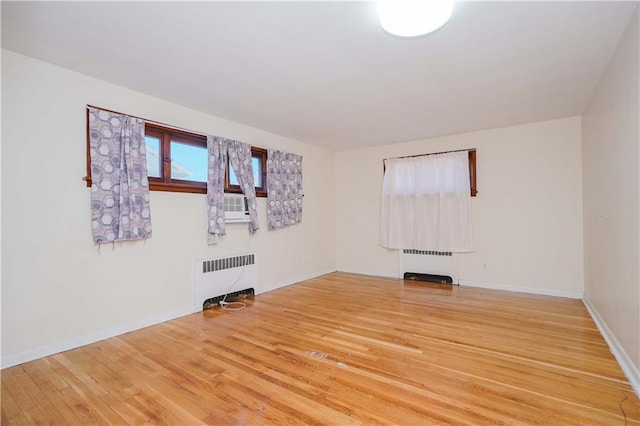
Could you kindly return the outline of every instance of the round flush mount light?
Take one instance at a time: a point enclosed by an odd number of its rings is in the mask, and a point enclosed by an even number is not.
[[[452,15],[454,0],[378,0],[377,7],[381,25],[384,30],[393,35],[404,37],[413,37],[427,34],[436,30],[446,24]]]

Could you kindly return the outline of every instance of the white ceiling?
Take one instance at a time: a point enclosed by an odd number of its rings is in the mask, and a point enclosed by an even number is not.
[[[408,40],[388,35],[378,25],[374,2],[240,2],[2,2],[2,47],[204,112],[326,148],[338,150],[392,143],[581,114],[638,2],[457,2],[453,17],[445,27],[430,35]]]

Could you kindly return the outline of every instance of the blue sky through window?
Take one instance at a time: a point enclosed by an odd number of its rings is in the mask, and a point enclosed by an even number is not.
[[[258,187],[262,187],[261,170],[260,158],[252,157],[252,163],[254,182],[254,186]],[[229,178],[231,185],[238,185],[238,181],[234,171],[230,165]]]
[[[207,151],[206,147],[202,147],[171,141],[172,167],[172,178],[201,182],[207,182],[208,168]],[[178,167],[183,168],[182,176],[177,176],[173,173],[173,169]]]

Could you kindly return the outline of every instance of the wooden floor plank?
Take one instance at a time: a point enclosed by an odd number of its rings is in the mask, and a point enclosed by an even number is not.
[[[640,425],[640,403],[581,301],[571,299],[415,282],[342,273],[333,273],[245,300],[247,307],[240,311],[209,310],[3,370],[1,419],[2,425],[37,424],[261,424],[288,425],[311,424],[362,425],[485,424]]]
[[[1,424],[5,425],[8,424],[13,424],[17,425],[28,424],[27,418],[24,415],[25,409],[23,405],[13,397],[10,387],[14,388],[13,392],[19,391],[10,381],[3,377],[2,384],[2,391],[0,395],[2,407],[1,413]]]

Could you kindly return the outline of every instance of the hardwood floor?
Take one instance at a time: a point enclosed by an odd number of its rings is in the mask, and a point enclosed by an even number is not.
[[[461,424],[640,425],[640,404],[581,301],[569,299],[421,283],[341,273],[334,273],[258,296],[244,310],[231,312],[216,308],[3,370],[1,424],[150,424],[209,425],[308,424],[336,425],[367,424]]]

